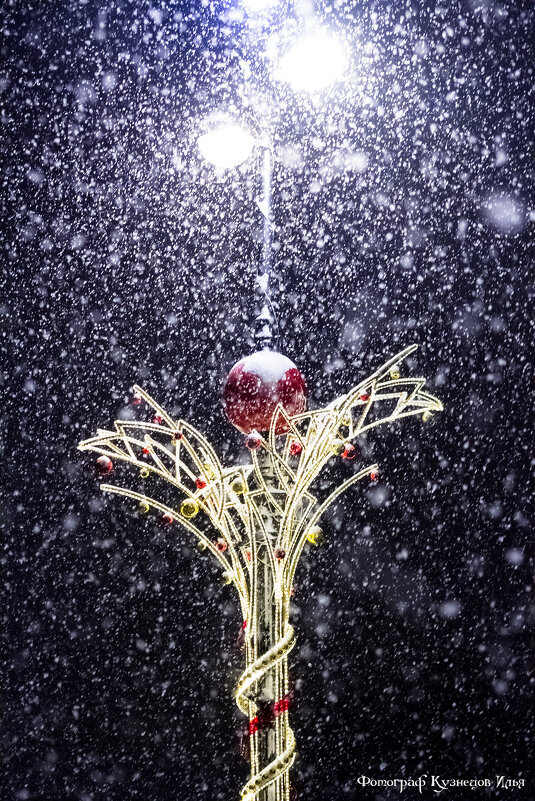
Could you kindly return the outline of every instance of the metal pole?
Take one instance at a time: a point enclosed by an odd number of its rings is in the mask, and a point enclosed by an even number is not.
[[[267,539],[260,543],[257,560],[257,626],[259,655],[270,650],[280,638],[280,621],[282,610],[277,604],[275,592],[273,572],[267,550],[273,548],[278,532],[278,525],[268,504],[259,502],[259,507],[264,523]],[[259,708],[260,716],[264,718],[264,724],[258,733],[259,751],[259,769],[261,770],[271,764],[280,754],[280,750],[277,746],[277,733],[278,721],[271,718],[275,703],[287,689],[283,685],[281,670],[282,665],[278,664],[270,669],[258,683],[256,701]],[[288,801],[288,776],[279,778],[258,793],[258,801]],[[272,491],[276,490],[274,473],[269,453],[262,455],[264,477],[267,485]]]
[[[271,264],[271,209],[272,175],[273,163],[270,144],[266,143],[263,147],[262,160],[262,208],[264,216],[263,229],[263,242],[262,265],[264,275],[270,276]]]
[[[273,341],[273,329],[274,317],[272,309],[269,284],[271,276],[272,234],[271,207],[273,160],[270,142],[266,138],[261,145],[261,197],[258,204],[263,217],[262,254],[257,275],[257,291],[259,295],[259,304],[260,310],[255,319],[254,326],[254,338],[260,348],[271,348]]]

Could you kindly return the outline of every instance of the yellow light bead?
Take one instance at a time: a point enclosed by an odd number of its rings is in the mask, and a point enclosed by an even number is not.
[[[245,492],[246,488],[244,481],[240,478],[235,478],[231,485],[232,490],[237,494],[242,494]]]
[[[145,478],[146,478],[150,475],[150,471],[147,467],[143,467],[140,471],[140,477]]]
[[[147,514],[150,509],[150,508],[149,504],[145,501],[141,501],[139,504],[138,508],[138,512],[141,514]]]
[[[425,422],[429,422],[432,419],[433,415],[431,411],[425,411],[422,416],[422,420]]]
[[[322,529],[318,526],[313,526],[307,533],[306,538],[308,542],[316,546],[320,544],[323,538],[323,533]]]
[[[330,448],[331,452],[335,455],[340,455],[344,452],[345,448],[344,442],[340,439],[334,439],[330,444]]]
[[[352,419],[350,415],[347,415],[343,417],[341,421],[342,425],[348,427],[351,425]]]
[[[185,519],[190,519],[196,516],[199,510],[199,506],[194,499],[187,499],[182,502],[180,509],[180,513]]]
[[[231,574],[227,571],[225,571],[222,575],[223,585],[228,585],[232,583],[233,579]]]
[[[210,463],[205,461],[202,465],[205,473],[207,477],[211,480],[215,478],[215,473]]]
[[[392,380],[396,380],[400,378],[400,371],[399,366],[396,365],[391,368],[389,372],[390,377]]]

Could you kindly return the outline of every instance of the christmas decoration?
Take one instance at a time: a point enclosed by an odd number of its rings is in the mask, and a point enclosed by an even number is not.
[[[289,417],[305,411],[306,401],[306,390],[305,383],[297,367],[286,357],[269,349],[265,349],[246,357],[235,364],[227,376],[223,392],[223,408],[230,422],[239,430],[248,435],[252,430],[264,432],[269,430],[275,408],[280,404]],[[288,430],[285,420],[281,418],[277,424],[277,433],[283,433]]]
[[[312,544],[317,546],[321,542],[323,535],[322,529],[318,526],[314,526],[309,529],[306,535],[306,540]]]
[[[347,443],[344,450],[341,454],[342,458],[347,460],[351,460],[355,459],[356,455],[356,449],[351,443]]]
[[[105,475],[110,473],[113,468],[113,464],[110,458],[104,455],[99,457],[96,461],[96,466],[97,472],[101,475]]]
[[[399,353],[359,385],[324,408],[304,412],[305,385],[296,367],[281,355],[268,352],[266,363],[256,354],[238,363],[231,371],[225,387],[225,409],[234,426],[249,434],[246,443],[251,452],[251,464],[224,468],[209,442],[187,421],[176,421],[139,387],[134,387],[160,422],[116,421],[114,430],[100,430],[96,436],[81,443],[79,447],[137,467],[147,466],[151,474],[151,493],[158,492],[159,478],[172,487],[178,500],[180,516],[161,499],[127,487],[102,484],[101,488],[148,507],[196,537],[202,548],[211,553],[223,568],[223,582],[235,586],[241,607],[245,646],[245,668],[235,687],[235,701],[249,721],[250,778],[241,792],[241,801],[290,801],[289,771],[295,756],[295,739],[289,724],[290,697],[287,659],[296,639],[289,618],[289,603],[294,591],[294,575],[306,541],[318,545],[322,533],[317,523],[328,507],[348,488],[363,478],[378,476],[376,463],[360,468],[324,498],[317,497],[316,479],[335,454],[347,453],[354,439],[378,426],[414,415],[424,415],[443,409],[440,401],[423,390],[423,378],[391,378],[391,371],[417,347],[412,346]],[[248,431],[258,427],[267,432],[265,437]],[[299,453],[291,452],[294,441],[302,444]],[[150,448],[149,463],[142,450]],[[241,492],[235,492],[239,480]],[[269,373],[266,364],[274,365]]]
[[[248,435],[245,442],[246,446],[249,450],[255,450],[261,447],[262,443],[262,437],[255,431]]]

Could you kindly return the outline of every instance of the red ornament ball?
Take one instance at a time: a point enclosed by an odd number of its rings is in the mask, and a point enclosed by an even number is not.
[[[280,561],[281,560],[285,558],[286,554],[285,550],[284,549],[280,547],[276,547],[274,551],[274,555],[276,559]]]
[[[196,478],[196,485],[197,489],[201,490],[205,488],[207,484],[206,480],[200,476]]]
[[[245,443],[246,447],[250,450],[256,450],[261,447],[262,441],[262,436],[255,431],[251,432],[246,438]]]
[[[106,475],[110,473],[113,468],[113,464],[110,458],[102,454],[96,461],[96,466],[97,472],[101,475]]]
[[[166,512],[162,515],[162,516],[160,520],[162,525],[164,526],[168,526],[172,524],[173,522],[173,517],[170,513]]]
[[[302,449],[302,446],[300,442],[296,440],[293,440],[290,445],[289,449],[289,453],[292,455],[296,455],[300,453]]]
[[[278,403],[282,405],[288,415],[292,416],[304,412],[306,405],[306,386],[300,371],[288,358],[279,353],[265,349],[242,359],[234,365],[227,377],[223,391],[223,408],[228,419],[236,428],[246,434],[254,430],[265,432],[269,430],[272,415]],[[283,434],[289,429],[282,419],[277,426],[276,434]]]
[[[343,459],[350,460],[351,460],[355,459],[356,455],[356,450],[354,446],[350,443],[347,443],[344,451],[341,455]]]

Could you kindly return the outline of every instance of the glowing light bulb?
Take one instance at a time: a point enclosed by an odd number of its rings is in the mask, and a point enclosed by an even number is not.
[[[248,159],[253,149],[255,140],[251,133],[245,128],[233,122],[223,122],[218,124],[211,130],[199,137],[198,146],[201,153],[204,158],[219,169],[232,169]]]
[[[319,30],[296,42],[282,57],[279,62],[278,75],[279,79],[287,82],[297,91],[313,92],[322,90],[342,79],[347,68],[347,54],[341,41],[331,33]]]

